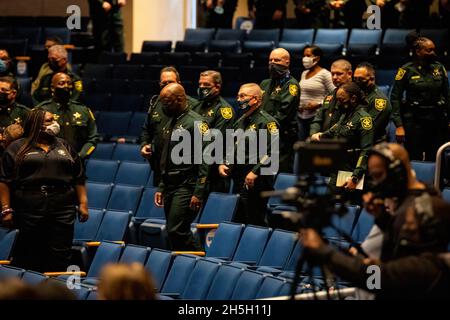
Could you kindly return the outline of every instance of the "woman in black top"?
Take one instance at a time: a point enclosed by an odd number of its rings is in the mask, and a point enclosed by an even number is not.
[[[64,271],[70,263],[70,253],[74,229],[74,221],[78,208],[79,218],[82,223],[88,219],[88,212],[85,182],[86,178],[82,162],[78,155],[66,141],[56,137],[60,128],[52,114],[40,108],[34,108],[29,114],[24,130],[24,137],[12,143],[5,151],[2,158],[0,174],[0,197],[2,208],[2,221],[4,225],[13,225],[19,229],[19,236],[13,255],[13,265],[26,269],[41,271]]]

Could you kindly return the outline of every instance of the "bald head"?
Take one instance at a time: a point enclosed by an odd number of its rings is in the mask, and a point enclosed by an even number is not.
[[[248,102],[248,106],[249,106],[254,109],[255,109],[261,106],[262,98],[263,93],[259,85],[255,83],[249,83],[241,86],[238,93],[238,102]]]
[[[290,65],[290,55],[288,51],[286,49],[282,48],[275,48],[271,53],[269,59],[269,63],[273,63],[283,65],[287,67]]]
[[[180,114],[186,110],[187,106],[187,99],[184,87],[177,83],[170,83],[163,88],[160,93],[160,99],[164,107],[163,111],[170,117],[176,116]]]

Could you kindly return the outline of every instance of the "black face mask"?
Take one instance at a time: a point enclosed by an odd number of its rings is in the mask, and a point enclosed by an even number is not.
[[[162,106],[162,110],[165,115],[170,118],[174,117],[175,115],[176,117],[176,112],[175,112],[167,105],[163,104]]]
[[[53,72],[58,72],[60,69],[60,67],[57,62],[51,61],[49,61],[48,64],[50,68]]]
[[[353,81],[365,92],[369,91],[371,88],[372,87],[367,80],[363,80],[358,78],[355,78]]]
[[[277,79],[281,78],[286,75],[289,70],[290,69],[286,66],[278,64],[272,63],[270,63],[269,66],[269,70],[270,78],[273,79]]]
[[[6,106],[10,104],[10,101],[8,97],[8,94],[4,92],[0,92],[0,106]]]
[[[54,91],[54,95],[57,99],[58,101],[67,103],[70,99],[72,93],[70,88],[55,88]]]
[[[427,64],[431,64],[435,62],[436,62],[436,60],[437,56],[434,54],[430,55],[427,55],[422,58],[425,63]]]
[[[199,100],[208,100],[212,95],[212,87],[206,87],[200,88],[200,86],[197,90]]]
[[[374,193],[375,197],[382,199],[391,198],[397,198],[402,200],[407,195],[408,191],[408,180],[406,171],[403,167],[393,172],[389,170],[386,177],[383,181],[376,183],[370,175],[367,176],[367,187],[368,191]]]

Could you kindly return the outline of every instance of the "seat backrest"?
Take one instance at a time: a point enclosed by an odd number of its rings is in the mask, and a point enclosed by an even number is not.
[[[446,202],[450,202],[450,188],[446,188],[442,190],[442,197]]]
[[[111,194],[112,188],[112,184],[108,184],[91,182],[87,182],[87,194],[90,208],[96,208],[101,209],[106,208],[109,199]]]
[[[90,182],[113,183],[119,166],[119,161],[113,160],[89,159],[86,165],[86,174]]]
[[[97,234],[103,218],[104,213],[104,209],[89,209],[89,219],[82,223],[77,219],[75,219],[74,234],[74,240],[93,240]]]
[[[148,187],[145,188],[140,200],[140,203],[135,216],[138,217],[143,217],[161,219],[165,219],[164,208],[156,207],[154,203],[154,195],[157,190],[157,187]]]
[[[111,103],[111,111],[137,111],[141,110],[143,106],[144,96],[139,94],[113,93]],[[125,133],[128,127],[128,122],[124,126],[122,123]],[[128,121],[131,117],[131,113],[128,119]],[[140,157],[138,161],[142,159],[140,159]]]
[[[314,29],[283,29],[282,34],[281,41],[283,42],[292,43],[306,44],[311,44],[313,43],[314,33]]]
[[[124,240],[125,235],[129,221],[130,221],[131,215],[129,212],[117,211],[111,210],[107,210],[104,214],[104,216],[96,236],[95,239],[97,241],[103,241],[107,240],[116,241],[120,241]]]
[[[177,255],[174,260],[161,290],[161,293],[175,293],[182,294],[192,271],[194,269],[195,265],[199,259],[199,257],[186,255]]]
[[[288,261],[286,265],[285,266],[284,270],[289,271],[294,271],[296,267],[298,260],[300,257],[303,251],[301,243],[297,240],[293,250],[292,251]]]
[[[385,45],[405,45],[406,47],[406,36],[413,30],[401,29],[388,28],[385,32],[383,37],[382,44]]]
[[[114,183],[119,184],[131,185],[136,186],[144,186],[146,185],[151,171],[150,167],[148,163],[139,163],[126,161],[122,161],[118,170]]]
[[[18,26],[14,28],[14,38],[17,39],[27,39],[29,44],[32,45],[36,45],[40,42],[42,34],[42,28],[40,27],[18,27]]]
[[[347,41],[348,33],[348,29],[317,29],[315,38],[314,43],[317,44],[338,44],[345,45]]]
[[[222,222],[219,226],[215,233],[213,240],[207,251],[206,256],[211,257],[216,257],[224,259],[231,260],[234,254],[240,238],[242,233],[244,229],[244,225],[235,223],[226,222]]]
[[[229,194],[213,192],[209,194],[209,195],[206,203],[200,218],[200,223],[205,224],[219,223],[225,221],[232,221],[234,217],[237,207],[239,199],[238,195]]]
[[[282,288],[287,282],[287,280],[280,277],[269,276],[265,276],[263,281],[257,293],[255,298],[258,299],[273,297],[279,296]]]
[[[12,229],[0,228],[0,260],[9,260],[17,238],[19,231],[16,229]]]
[[[107,209],[115,210],[130,211],[134,214],[135,213],[142,193],[143,187],[122,185],[115,185],[113,188],[110,199],[107,206]]]
[[[297,234],[293,232],[286,231],[280,230],[274,230],[272,233],[259,262],[258,263],[259,266],[267,266],[283,268],[287,262],[295,245]]]
[[[379,45],[381,38],[382,34],[382,30],[380,29],[372,29],[374,30],[366,29],[358,29],[354,28],[356,29],[352,29],[350,34],[349,41],[349,46],[355,44],[368,44]]]
[[[142,127],[145,121],[147,116],[147,112],[136,112],[132,115],[127,131],[127,135],[132,136],[140,136],[142,129]]]
[[[96,147],[96,148],[92,154],[92,158],[95,159],[104,159],[108,160],[112,158],[112,156],[114,149],[116,145],[115,143],[98,143]]]
[[[363,209],[360,214],[354,230],[353,229],[352,237],[354,241],[360,242],[360,243],[364,241],[372,228],[374,224],[374,220],[375,220],[374,216],[369,213],[364,209]]]
[[[279,173],[276,178],[274,185],[274,189],[279,191],[280,190],[284,190],[290,187],[294,186],[297,180],[298,179],[296,175],[292,174],[284,173]],[[283,203],[280,196],[272,196],[269,199],[268,204],[269,208]]]
[[[232,294],[236,284],[240,277],[244,269],[231,265],[225,264],[221,264],[212,282],[206,297],[204,298],[207,300],[229,300]]]
[[[187,299],[204,300],[207,294],[211,284],[219,268],[219,264],[220,263],[205,259],[199,259],[191,273],[184,290],[180,297],[183,299]]]
[[[149,271],[156,283],[156,286],[159,292],[160,291],[169,270],[170,265],[172,260],[172,255],[170,251],[159,249],[153,249],[150,253],[146,263],[145,268]]]
[[[244,270],[241,275],[237,282],[230,300],[251,300],[255,298],[260,287],[264,279],[264,275],[258,272],[250,270]]]
[[[394,80],[395,76],[396,70],[386,69],[378,69],[380,70],[376,70],[376,83],[379,85],[393,85]]]
[[[145,160],[141,157],[140,150],[140,146],[136,144],[117,144],[117,145],[113,152],[112,157],[113,160],[128,161],[142,162]]]
[[[247,40],[252,41],[261,41],[265,42],[268,41],[272,41],[276,44],[278,43],[280,34],[280,29],[254,29],[247,35]]]
[[[434,184],[435,164],[434,162],[421,161],[417,161],[413,160],[415,161],[411,161],[412,168],[413,168],[416,174],[417,179],[429,185],[433,185]]]
[[[93,259],[88,272],[87,277],[98,277],[101,270],[106,264],[111,263],[116,263],[119,259],[122,252],[125,246],[126,245],[108,241],[103,241],[98,248]]]
[[[170,52],[171,50],[172,42],[170,41],[143,41],[142,45],[141,52]]]
[[[23,273],[22,280],[27,284],[32,285],[36,285],[48,279],[48,277],[41,273],[32,271],[27,271]]]
[[[0,265],[0,280],[5,279],[14,278],[18,278],[20,279],[25,271],[24,269],[19,268],[10,266],[6,266]]]
[[[70,44],[71,42],[71,32],[68,28],[64,27],[45,27],[44,30],[44,39],[50,36],[55,36],[59,37],[62,41],[63,44]],[[104,60],[99,60],[102,61]]]
[[[131,111],[121,112],[113,112],[101,111],[97,120],[98,132],[101,134],[111,136],[121,136],[126,135],[129,122],[131,118],[132,113]]]
[[[136,245],[128,244],[124,249],[122,254],[119,260],[119,262],[124,263],[132,263],[136,262],[141,264],[144,265],[151,250],[149,247],[145,247]]]
[[[357,212],[361,209],[356,206],[346,206],[347,211],[344,215],[340,216],[336,214],[332,215],[331,220],[332,223],[335,227],[344,232],[348,235],[351,235],[355,221]],[[330,226],[326,226],[323,230],[325,237],[331,239],[342,239],[337,230]]]
[[[259,227],[257,226],[247,225],[239,242],[239,244],[233,257],[233,261],[241,261],[252,262],[256,263],[259,261],[264,249],[271,232],[270,228]]]
[[[245,30],[237,29],[225,29],[219,28],[216,33],[214,39],[217,40],[227,40],[244,41],[246,37],[246,32]]]
[[[103,79],[110,79],[112,75],[112,71],[113,65],[109,64],[97,64],[87,63],[84,69],[83,76],[84,77],[88,78]]]
[[[186,28],[185,33],[184,40],[190,40],[203,41],[207,43],[212,39],[214,35],[215,29],[211,28],[200,28],[194,29]]]

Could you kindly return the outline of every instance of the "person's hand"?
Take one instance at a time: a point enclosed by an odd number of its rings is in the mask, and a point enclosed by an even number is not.
[[[383,199],[375,198],[375,195],[371,192],[367,192],[369,193],[365,193],[362,197],[363,201],[363,204],[367,212],[371,214],[377,218],[381,216],[384,211],[385,208]]]
[[[325,244],[324,243],[324,242],[316,230],[309,228],[307,229],[302,229],[299,234],[299,237],[301,242],[305,249],[310,249],[314,250],[318,249]]]
[[[352,179],[353,178],[348,178],[346,182],[343,186],[346,190],[350,191],[354,191],[356,189],[357,183],[354,183]]]
[[[273,15],[272,18],[272,20],[281,20],[283,16],[283,11],[279,10],[276,10]]]
[[[122,7],[126,5],[126,0],[118,0],[118,4],[121,8]]]
[[[207,0],[206,3],[206,8],[211,9],[214,7],[213,2],[213,0]]]
[[[79,204],[78,217],[79,221],[82,223],[86,222],[89,218],[88,206],[87,203],[81,203]]]
[[[142,146],[140,153],[141,151],[141,156],[146,159],[149,159],[152,155],[152,149],[150,144],[149,144]]]
[[[196,211],[200,210],[202,203],[202,201],[198,198],[196,196],[192,196],[191,198],[190,205],[191,206],[189,206],[191,210]]]
[[[314,141],[320,141],[320,138],[322,133],[318,132],[319,133],[316,133],[311,136],[311,140]]]
[[[305,109],[310,111],[318,109],[321,106],[319,105],[321,104],[314,102],[311,101],[306,104]]]
[[[330,5],[332,9],[341,9],[344,5],[345,4],[344,1],[340,0],[335,0],[330,2]]]
[[[255,183],[256,178],[259,176],[252,172],[249,172],[245,178],[245,185],[249,187],[247,188],[253,188]]]
[[[14,224],[13,215],[14,210],[10,208],[5,208],[4,210],[3,208],[3,213],[1,214],[1,218],[2,226],[6,228],[12,228]]]
[[[162,192],[155,192],[154,197],[154,203],[156,207],[161,207],[165,206],[163,204],[163,197]]]
[[[126,139],[122,137],[117,139],[117,143],[122,143],[120,144],[126,143]]]
[[[376,0],[376,5],[381,8],[383,8],[385,5],[385,0]]]
[[[218,169],[219,173],[220,176],[224,177],[228,177],[229,173],[229,167],[227,165],[221,164],[223,165],[219,165]]]
[[[105,1],[104,1],[102,5],[102,9],[103,8],[105,12],[109,12],[110,11],[112,7],[111,4]]]
[[[400,143],[404,142],[405,138],[405,132],[403,126],[401,126],[397,128],[396,129],[395,133],[397,142]]]

